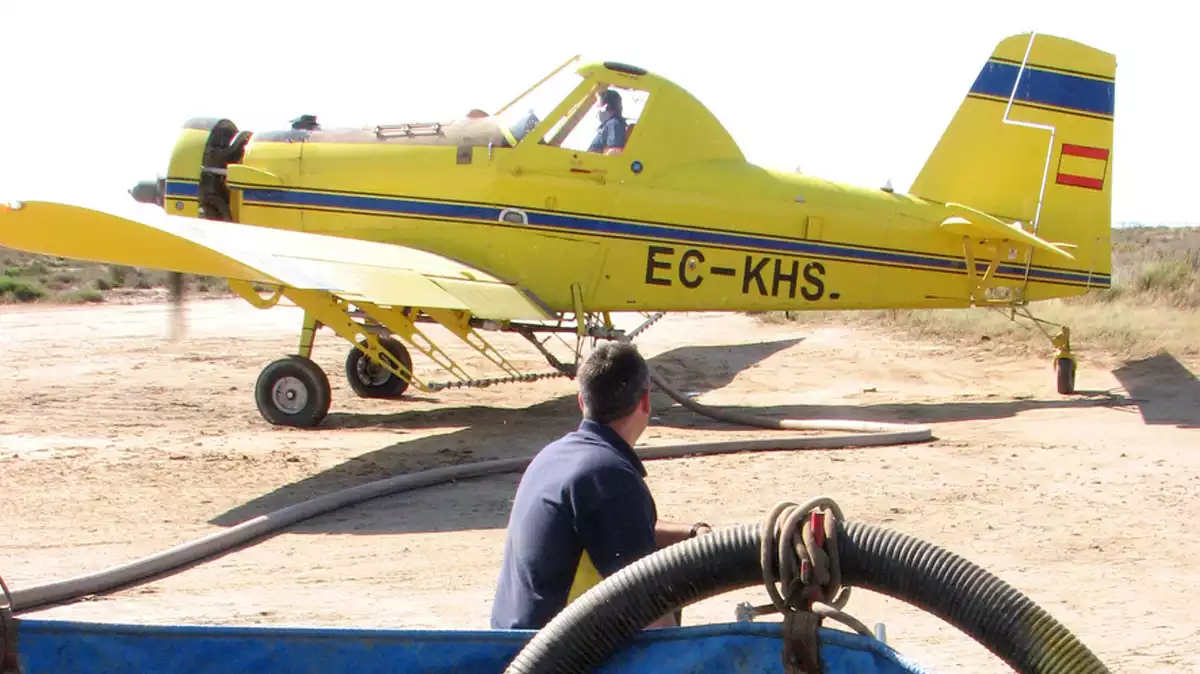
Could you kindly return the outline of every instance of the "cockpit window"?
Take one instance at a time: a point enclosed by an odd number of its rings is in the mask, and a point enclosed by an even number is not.
[[[551,128],[543,142],[550,145],[574,151],[594,151],[603,152],[609,149],[606,143],[617,142],[616,149],[622,148],[639,121],[648,100],[648,92],[623,87],[598,84],[588,95],[581,105],[571,110]],[[609,123],[621,127],[617,133],[605,123],[607,117],[601,114],[597,94],[606,89],[613,91],[619,102],[618,120]],[[603,142],[597,148],[597,139]]]
[[[510,131],[515,138],[519,142],[543,120],[547,118],[557,105],[574,90],[583,80],[582,76],[566,67],[524,95],[508,107],[499,117],[499,124]]]

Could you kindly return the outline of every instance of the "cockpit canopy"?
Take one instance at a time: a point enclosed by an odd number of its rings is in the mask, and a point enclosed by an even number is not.
[[[620,97],[623,117],[627,125],[636,124],[648,100],[650,92],[586,77],[581,71],[564,69],[555,73],[515,101],[498,115],[498,123],[516,143],[520,143],[546,119],[555,113],[559,105],[564,103],[568,106],[545,136],[538,139],[539,143],[581,151],[586,149],[600,124],[598,94],[606,89],[616,91]],[[583,123],[589,119],[593,120],[594,124]]]
[[[573,69],[570,61],[494,114],[475,109],[451,121],[384,125],[353,129],[323,129],[302,123],[303,128],[274,133],[293,141],[301,141],[401,145],[433,145],[458,147],[525,148],[538,152],[558,148],[572,153],[599,152],[605,155],[637,152],[637,156],[630,164],[637,172],[659,171],[691,162],[719,160],[744,160],[744,155],[723,126],[702,103],[668,80],[638,68],[610,62],[587,64]],[[626,143],[606,144],[600,151],[595,143],[601,126],[600,95],[603,91],[618,99]]]

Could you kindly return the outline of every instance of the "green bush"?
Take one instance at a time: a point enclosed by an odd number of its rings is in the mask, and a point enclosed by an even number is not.
[[[0,278],[0,297],[6,300],[15,300],[19,302],[32,302],[40,299],[45,296],[45,289],[37,282],[29,279],[4,276]]]

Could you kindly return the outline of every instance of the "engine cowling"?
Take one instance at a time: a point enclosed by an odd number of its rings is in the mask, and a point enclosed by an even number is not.
[[[251,135],[250,131],[240,131],[231,120],[218,118],[194,118],[187,121],[171,152],[167,177],[140,181],[128,191],[136,202],[156,205],[175,214],[226,220],[233,220],[226,174],[229,164],[241,161]]]

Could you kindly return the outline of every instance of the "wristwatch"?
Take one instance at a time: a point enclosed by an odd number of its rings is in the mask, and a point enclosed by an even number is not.
[[[695,538],[701,533],[701,529],[707,530],[703,533],[711,533],[712,527],[708,524],[704,522],[697,522],[690,527],[689,538]]]

